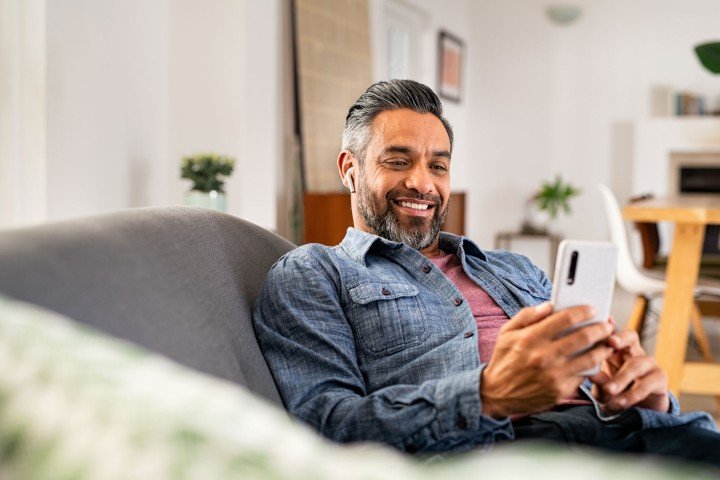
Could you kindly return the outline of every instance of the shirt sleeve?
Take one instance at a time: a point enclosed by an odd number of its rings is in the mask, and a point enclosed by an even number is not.
[[[478,445],[493,443],[496,438],[512,438],[513,432],[508,418],[498,420],[482,415],[480,388],[482,367],[443,378],[428,380],[418,385],[399,384],[368,392],[356,357],[354,336],[341,304],[337,272],[332,265],[324,266],[311,257],[290,254],[282,259],[271,269],[254,310],[254,325],[258,341],[288,411],[333,440],[340,442],[375,441],[386,443],[409,453],[466,450]]]

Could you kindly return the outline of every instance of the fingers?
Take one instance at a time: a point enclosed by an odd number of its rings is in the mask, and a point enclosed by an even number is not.
[[[638,333],[633,330],[625,330],[614,334],[608,339],[608,345],[617,350],[622,350],[626,349],[633,357],[638,356],[644,356],[645,352],[640,344]]]
[[[552,311],[552,304],[549,302],[545,302],[533,307],[525,307],[507,322],[503,326],[501,330],[505,331],[521,329],[537,322],[547,317]]]
[[[601,387],[607,383],[611,380],[611,378],[606,372],[600,371],[599,373],[593,376],[587,378],[592,382],[592,383],[600,387]]]
[[[613,328],[608,322],[601,322],[581,327],[558,339],[554,343],[554,348],[558,355],[566,356],[570,356],[593,345],[606,339],[611,335]]]
[[[652,357],[645,356],[633,358],[624,363],[614,376],[613,381],[606,383],[603,387],[604,391],[610,395],[615,395],[620,393],[627,389],[629,385],[637,379],[645,376],[654,370],[659,370],[655,361]]]
[[[605,409],[611,412],[624,410],[644,401],[652,396],[665,396],[666,392],[667,376],[661,369],[654,369],[644,377],[635,381],[628,390],[611,398],[605,405]]]
[[[568,360],[566,370],[567,371],[577,375],[587,370],[594,368],[611,355],[612,355],[614,351],[613,349],[602,344],[600,344],[587,351]]]
[[[543,337],[550,339],[558,338],[566,334],[585,323],[594,317],[595,309],[590,306],[576,306],[555,312],[544,321],[537,325],[538,330],[537,334]]]

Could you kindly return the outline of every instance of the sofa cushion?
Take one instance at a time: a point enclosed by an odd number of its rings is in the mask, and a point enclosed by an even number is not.
[[[118,337],[132,341],[198,370],[244,385],[279,405],[280,398],[255,338],[251,320],[252,308],[270,266],[293,245],[274,234],[238,218],[209,210],[185,207],[152,207],[126,210],[110,214],[8,231],[0,232],[0,293],[44,306]]]

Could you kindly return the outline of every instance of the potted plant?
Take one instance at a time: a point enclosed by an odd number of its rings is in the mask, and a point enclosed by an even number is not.
[[[181,167],[181,178],[187,179],[192,182],[192,188],[187,194],[185,200],[186,205],[213,209],[224,212],[226,211],[226,200],[224,188],[225,179],[233,172],[235,162],[234,158],[213,153],[200,153],[183,157]]]
[[[551,224],[555,222],[561,211],[568,215],[571,211],[570,204],[570,200],[574,197],[580,194],[580,190],[571,184],[563,182],[562,178],[559,174],[554,181],[543,181],[539,191],[530,198],[526,204],[525,218],[523,222],[522,229],[523,233],[536,234],[547,234]]]

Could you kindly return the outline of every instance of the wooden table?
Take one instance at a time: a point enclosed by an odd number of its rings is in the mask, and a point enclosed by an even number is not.
[[[622,212],[625,219],[640,222],[673,222],[675,226],[673,242],[666,271],[667,284],[654,355],[659,364],[669,376],[669,389],[677,395],[680,391],[687,393],[720,395],[720,365],[697,362],[685,362],[686,349],[692,311],[706,224],[720,224],[720,195],[684,195],[674,197],[658,198],[634,203],[624,207]]]

